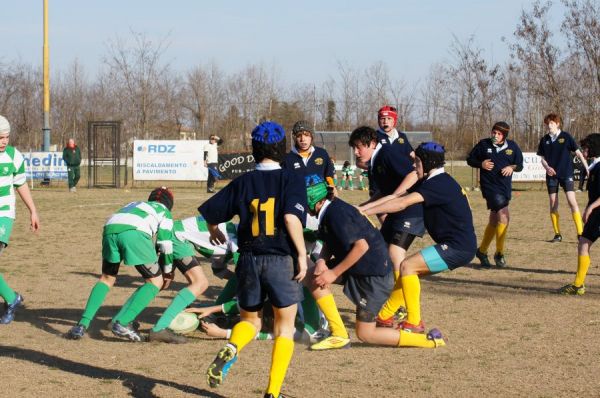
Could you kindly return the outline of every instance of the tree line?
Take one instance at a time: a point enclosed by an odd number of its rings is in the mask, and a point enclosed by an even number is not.
[[[126,38],[117,38],[108,42],[99,72],[91,78],[76,60],[67,69],[53,73],[51,85],[51,109],[52,142],[60,147],[71,136],[81,143],[87,141],[87,122],[93,120],[122,120],[122,141],[129,144],[132,139],[179,139],[179,131],[187,129],[197,132],[197,139],[205,139],[213,133],[225,138],[224,151],[249,150],[249,134],[255,124],[264,119],[277,120],[288,130],[299,118],[311,121],[319,131],[349,131],[361,124],[375,125],[376,110],[384,104],[395,105],[399,111],[399,129],[429,131],[456,156],[461,156],[486,134],[496,120],[505,120],[512,126],[511,135],[524,150],[534,150],[545,131],[542,121],[545,114],[555,112],[563,116],[564,128],[580,138],[589,133],[600,131],[600,5],[597,0],[561,0],[565,11],[558,31],[553,32],[549,25],[549,14],[554,4],[537,0],[515,20],[514,35],[502,39],[510,51],[510,59],[501,65],[490,62],[474,36],[463,40],[453,36],[448,52],[451,59],[432,65],[424,80],[412,84],[391,78],[388,65],[380,60],[360,70],[345,62],[338,62],[337,75],[317,84],[295,84],[282,81],[275,68],[259,64],[251,64],[234,73],[227,74],[214,62],[196,66],[180,73],[164,58],[169,38],[154,42],[144,33],[133,32]],[[42,144],[42,68],[17,61],[0,63],[0,113],[8,117],[13,127],[15,144],[24,149],[39,149]]]

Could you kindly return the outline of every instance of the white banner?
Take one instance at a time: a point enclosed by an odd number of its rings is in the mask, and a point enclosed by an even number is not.
[[[134,180],[173,180],[196,181],[207,181],[208,171],[204,164],[204,145],[209,142],[206,140],[134,140],[133,175]]]
[[[513,182],[526,181],[545,181],[546,177],[546,172],[541,163],[541,157],[533,152],[524,152],[523,155],[523,170],[517,173],[513,173],[513,177],[512,178]]]
[[[26,174],[28,179],[67,179],[67,167],[62,158],[62,152],[22,152],[24,159]]]

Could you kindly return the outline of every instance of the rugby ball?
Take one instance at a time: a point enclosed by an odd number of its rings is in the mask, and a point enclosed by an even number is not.
[[[191,333],[197,329],[200,323],[200,322],[196,314],[188,312],[180,312],[172,321],[169,326],[169,329],[178,334],[187,334]]]

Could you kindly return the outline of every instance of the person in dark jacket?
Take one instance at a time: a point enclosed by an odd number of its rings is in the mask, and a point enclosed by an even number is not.
[[[66,146],[63,150],[63,159],[67,166],[68,176],[68,186],[70,192],[76,192],[76,187],[80,177],[81,152],[79,148],[76,144],[74,139],[70,138]]]

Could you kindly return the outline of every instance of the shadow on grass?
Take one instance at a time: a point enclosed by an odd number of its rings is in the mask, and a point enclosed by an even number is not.
[[[468,268],[479,271],[487,272],[492,271],[492,272],[499,271],[510,271],[530,273],[537,274],[557,274],[570,275],[574,276],[576,271],[575,267],[571,270],[542,269],[527,268],[523,268],[515,266],[511,266],[499,267],[493,266],[489,268],[482,267],[479,263],[470,263],[462,268]],[[587,276],[600,276],[600,274],[587,272]]]
[[[163,385],[187,393],[205,397],[219,398],[224,396],[206,390],[165,380],[150,377],[130,372],[112,369],[108,369],[83,363],[77,362],[34,350],[0,345],[0,357],[8,357],[59,370],[73,374],[88,377],[93,379],[114,380],[122,383],[122,385],[130,390],[129,396],[136,397],[158,397],[152,391],[156,385]]]

